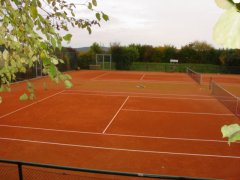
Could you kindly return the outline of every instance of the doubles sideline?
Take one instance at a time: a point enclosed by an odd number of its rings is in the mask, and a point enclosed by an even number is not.
[[[70,130],[58,129],[42,128],[30,127],[22,126],[4,125],[0,125],[0,127],[14,128],[23,129],[36,130],[54,132],[72,133],[80,134],[93,135],[107,136],[124,137],[136,138],[151,139],[156,139],[171,140],[188,141],[205,142],[223,143],[227,143],[227,141],[223,140],[215,140],[205,139],[187,138],[183,138],[175,137],[177,138],[171,137],[151,136],[136,135],[126,134],[107,133],[90,132],[78,131]],[[233,143],[240,144],[240,142],[235,142]]]
[[[0,137],[1,140],[10,141],[14,141],[39,144],[53,145],[67,147],[85,148],[92,149],[104,150],[113,151],[119,151],[139,153],[143,153],[158,154],[174,155],[183,156],[193,156],[202,157],[221,158],[240,159],[240,157],[238,156],[227,156],[223,155],[207,154],[199,154],[189,153],[179,152],[181,153],[173,152],[157,151],[147,150],[135,149],[119,148],[115,148],[100,146],[92,146],[77,144],[73,144],[59,143],[47,141],[39,141],[24,139],[9,138],[5,137]]]

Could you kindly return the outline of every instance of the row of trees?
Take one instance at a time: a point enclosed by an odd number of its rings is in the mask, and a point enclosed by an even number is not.
[[[57,56],[65,61],[65,64],[60,64],[59,67],[61,69],[75,69],[79,67],[86,69],[88,68],[90,64],[95,64],[95,55],[101,53],[112,53],[112,58],[115,63],[116,69],[130,69],[132,62],[148,62],[169,63],[170,59],[178,59],[180,64],[181,63],[212,64],[216,65],[233,66],[240,66],[240,49],[233,49],[229,50],[223,49],[216,49],[212,46],[205,42],[196,41],[184,46],[179,49],[171,45],[167,45],[155,47],[148,45],[132,44],[128,46],[122,46],[118,43],[111,43],[109,50],[104,49],[97,43],[93,43],[89,50],[85,52],[79,52],[75,49],[71,48],[63,48],[61,52],[56,52]]]

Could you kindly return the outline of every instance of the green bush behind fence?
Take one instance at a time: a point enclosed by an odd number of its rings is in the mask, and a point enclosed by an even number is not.
[[[184,72],[186,71],[186,67],[189,67],[198,72],[203,73],[216,73],[235,74],[240,74],[240,67],[232,66],[223,66],[208,64],[180,64],[162,63],[150,63],[134,62],[132,65],[130,70],[139,71],[149,71],[168,72]]]

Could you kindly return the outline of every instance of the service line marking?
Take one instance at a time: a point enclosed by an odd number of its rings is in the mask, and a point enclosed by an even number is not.
[[[221,116],[236,116],[233,114],[225,114],[211,113],[191,112],[185,112],[169,111],[153,110],[149,110],[133,109],[121,109],[122,111],[126,111],[139,112],[143,112],[158,113],[163,113],[178,114],[186,114],[201,115],[206,115]]]
[[[150,139],[174,140],[185,141],[207,142],[211,142],[222,143],[226,143],[229,141],[223,140],[205,139],[187,138],[172,137],[154,136],[133,135],[129,134],[125,134],[107,133],[103,134],[103,133],[94,132],[78,131],[71,130],[57,129],[42,128],[30,127],[22,126],[4,125],[0,125],[0,127],[15,128],[21,129],[36,130],[54,132],[72,133],[80,134],[91,135],[112,136],[119,137],[141,138]],[[234,142],[234,144],[240,144],[240,142]]]
[[[158,96],[160,97],[154,96],[144,96],[138,95],[140,96],[133,95],[129,95],[129,97],[136,98],[154,99],[161,99],[178,100],[184,100],[201,101],[218,101],[214,98],[209,98],[205,99],[199,98],[201,99],[197,98],[192,98],[176,97],[178,98],[174,97],[162,97]],[[110,92],[110,94],[106,94],[100,93],[101,94],[93,93],[89,93],[85,92],[87,93],[75,92],[65,92],[60,94],[72,95],[70,94],[75,95],[79,95],[100,96],[111,96],[115,97],[113,96],[120,97],[125,96],[127,95],[116,94],[112,94],[112,96]]]
[[[153,93],[146,93],[130,92],[125,92],[117,91],[119,92],[115,91],[117,92],[105,91],[92,91],[76,90],[66,90],[66,92],[81,92],[85,93],[83,92],[90,93],[100,93],[115,94],[129,94],[144,95],[148,95],[163,96],[172,96],[187,97],[204,97],[208,98],[215,99],[214,97],[209,95],[208,97],[208,95],[202,96],[204,95],[199,95],[187,94],[185,95],[181,94],[183,95],[177,94],[169,94],[165,93],[167,94]]]

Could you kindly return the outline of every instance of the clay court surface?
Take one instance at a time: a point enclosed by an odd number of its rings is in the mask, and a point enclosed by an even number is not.
[[[12,84],[12,93],[2,93],[3,102],[0,106],[0,159],[20,160],[30,162],[43,163],[86,168],[145,173],[184,176],[229,179],[238,179],[240,175],[240,143],[232,143],[230,147],[222,136],[220,130],[222,126],[226,124],[239,123],[240,119],[236,116],[211,95],[208,86],[209,79],[213,76],[221,84],[234,94],[240,97],[240,77],[236,75],[204,75],[204,85],[199,85],[184,73],[158,73],[103,71],[78,71],[69,73],[73,78],[74,88],[65,90],[63,86],[51,83],[49,79],[45,77],[32,80],[36,90],[37,99],[33,101],[20,102],[18,99],[21,94],[26,91],[26,82]],[[47,85],[47,89],[42,88],[44,81]]]

